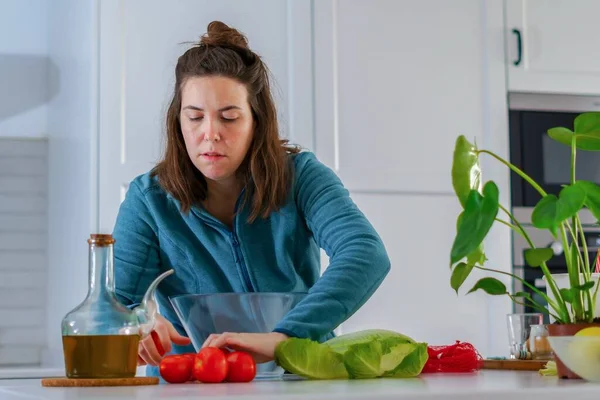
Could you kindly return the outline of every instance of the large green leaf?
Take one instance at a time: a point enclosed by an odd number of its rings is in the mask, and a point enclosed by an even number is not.
[[[453,159],[452,172],[452,181],[454,190],[462,206],[464,207],[471,190],[481,191],[481,169],[479,165],[477,151],[476,147],[469,142],[462,134],[456,140]]]
[[[520,298],[531,299],[531,294],[526,292],[516,292],[516,293],[511,296],[513,297]]]
[[[486,277],[479,280],[468,293],[474,292],[480,289],[491,295],[504,295],[508,293],[505,284],[498,280],[490,277]]]
[[[409,378],[417,376],[420,374],[428,359],[427,343],[416,343],[414,351],[403,358],[402,362],[393,370],[385,373],[384,376],[399,378]]]
[[[537,248],[533,249],[525,249],[525,259],[528,265],[534,267],[539,267],[545,262],[549,260],[553,257],[554,253],[551,248]]]
[[[584,202],[585,206],[589,209],[596,219],[600,221],[600,186],[595,183],[581,180],[575,183],[584,190],[586,194],[586,197]],[[598,161],[600,162],[600,156]]]
[[[462,285],[471,272],[474,266],[463,262],[461,262],[455,266],[452,272],[451,279],[451,287],[455,290],[457,294],[459,289]]]
[[[390,348],[402,343],[416,343],[413,339],[405,335],[390,330],[380,329],[369,329],[356,332],[353,332],[337,336],[325,342],[334,352],[342,354],[346,352],[349,348],[351,346],[356,344],[369,343],[373,341],[379,341],[382,345],[382,351],[384,354],[388,352]]]
[[[483,196],[475,190],[471,191],[467,200],[463,216],[451,250],[451,265],[461,260],[475,251],[480,246],[493,224],[498,212],[499,206],[498,200],[499,196],[499,192],[496,184],[492,181],[488,181],[483,188]]]
[[[417,349],[418,343],[403,343],[392,347],[385,355],[385,351],[381,358],[381,362],[380,367],[382,374],[388,373],[392,371],[397,367],[398,367],[403,360],[407,356]]]
[[[572,288],[561,288],[560,291],[561,296],[565,302],[571,304],[574,302],[575,298],[575,290]]]
[[[580,291],[586,291],[594,287],[595,283],[596,282],[590,281],[589,281],[582,284],[574,287],[575,290]]]
[[[548,135],[554,140],[567,146],[571,147],[573,136],[577,135],[576,149],[591,151],[600,151],[600,130],[579,132],[577,130],[574,132],[564,127],[556,127],[548,130]],[[593,129],[591,122],[590,124],[585,126],[585,128]],[[581,124],[585,125],[586,123]]]
[[[487,260],[484,250],[483,241],[474,251],[467,255],[467,265],[472,268],[473,266],[478,265],[483,266]],[[458,215],[456,229],[458,233],[458,231],[464,215],[464,211]]]
[[[544,197],[537,204],[532,214],[532,222],[535,227],[542,229],[548,229],[556,236],[558,226],[564,221],[577,213],[583,206],[586,197],[586,193],[579,185],[575,184],[563,188],[560,192],[558,197],[551,194]]]
[[[574,129],[575,133],[580,134],[595,134],[600,137],[600,112],[587,112],[579,115],[575,118],[574,123]]]
[[[487,260],[487,258],[484,252],[483,243],[483,241],[473,252],[468,255],[467,256],[467,264],[472,265],[470,266],[479,265],[483,266]]]
[[[370,342],[357,344],[350,346],[344,354],[344,364],[348,373],[350,378],[357,379],[365,379],[374,378],[380,376],[382,372],[380,369],[382,354],[382,348],[380,342],[376,341],[372,341]]]

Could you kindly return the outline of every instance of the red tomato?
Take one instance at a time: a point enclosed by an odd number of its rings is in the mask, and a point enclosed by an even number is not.
[[[182,355],[170,355],[163,358],[160,364],[160,368],[159,368],[161,377],[166,381],[170,383],[183,383],[188,381],[192,375],[193,363],[191,359]]]
[[[228,369],[228,373],[225,379],[229,382],[250,382],[256,377],[256,365],[254,359],[247,353],[239,351],[235,351],[227,355]]]
[[[227,375],[228,369],[228,364],[224,353],[220,349],[213,347],[206,347],[201,349],[196,356],[193,368],[193,374],[195,379],[204,383],[218,383],[223,381]]]
[[[187,358],[191,361],[192,365],[192,370],[190,374],[189,380],[192,381],[196,380],[195,379],[193,373],[193,366],[195,362],[196,353],[184,353],[180,355]]]

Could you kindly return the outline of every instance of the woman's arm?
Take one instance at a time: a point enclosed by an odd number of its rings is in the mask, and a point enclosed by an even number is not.
[[[310,290],[308,295],[277,325],[275,331],[291,336],[303,337],[319,340],[356,312],[370,297],[380,285],[390,269],[390,262],[383,242],[371,224],[350,198],[349,194],[336,174],[326,166],[317,160],[314,154],[306,152],[295,157],[295,193],[297,205],[303,214],[307,224],[319,246],[325,250],[330,259],[330,264],[324,273]]]
[[[150,211],[144,194],[134,179],[130,185],[125,199],[121,205],[113,234],[115,241],[114,247],[115,289],[119,301],[131,308],[139,305],[146,291],[152,282],[160,273],[160,252],[157,234],[158,230]],[[154,328],[164,352],[158,350],[153,338],[149,336],[140,342],[138,350],[138,365],[158,365],[164,354],[170,352],[172,348],[171,342],[180,345],[189,345],[191,340],[179,334],[170,322],[159,315]]]
[[[147,289],[151,283],[159,274],[160,259],[157,232],[157,228],[148,208],[145,197],[135,180],[131,182],[125,198],[120,207],[113,234],[115,240],[114,251],[115,286],[118,299],[125,305],[131,307],[137,306],[141,301]]]

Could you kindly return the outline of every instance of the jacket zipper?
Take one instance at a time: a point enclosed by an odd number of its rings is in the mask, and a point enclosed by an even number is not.
[[[246,287],[249,292],[253,292],[255,291],[249,276],[249,272],[246,265],[240,246],[236,231],[236,226],[238,215],[237,213],[239,208],[240,201],[244,194],[245,187],[240,194],[236,202],[234,212],[235,212],[234,219],[232,225],[232,229],[231,238],[234,249],[236,259],[239,263],[240,270],[241,270],[244,283]]]
[[[201,213],[197,215],[219,231],[223,231],[228,234],[234,249],[234,261],[238,264],[239,262],[239,269],[241,272],[241,280],[247,291],[254,292],[255,290],[250,279],[248,270],[240,248],[240,244],[236,232],[237,212],[239,208],[240,202],[246,189],[244,188],[236,201],[234,210],[235,214],[232,225],[232,230],[230,230],[220,221],[211,216],[206,216]]]

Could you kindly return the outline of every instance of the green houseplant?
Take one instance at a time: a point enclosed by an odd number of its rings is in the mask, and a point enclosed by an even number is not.
[[[547,302],[547,307],[535,301],[527,292],[510,293],[503,281],[487,276],[478,280],[468,293],[482,290],[491,295],[507,295],[515,303],[528,305],[540,312],[551,315],[555,320],[554,325],[571,325],[592,324],[600,321],[596,312],[596,302],[599,286],[592,276],[595,260],[589,256],[582,225],[578,212],[585,207],[600,221],[600,186],[596,183],[576,179],[576,161],[577,151],[600,151],[600,112],[581,113],[575,120],[573,131],[563,127],[552,128],[547,132],[550,138],[571,148],[570,183],[564,186],[558,196],[546,193],[543,188],[522,170],[490,151],[479,149],[462,135],[457,138],[453,156],[452,175],[453,188],[463,208],[458,218],[456,236],[452,245],[450,258],[451,286],[457,293],[473,270],[508,275],[521,282]],[[531,215],[533,227],[550,231],[554,237],[562,242],[568,269],[569,287],[560,288],[545,263],[553,257],[553,250],[548,248],[536,248],[525,230],[506,207],[499,204],[499,189],[493,181],[483,182],[479,160],[482,155],[490,156],[510,169],[534,188],[542,196]],[[487,267],[483,241],[494,223],[504,224],[524,237],[531,247],[525,253],[527,264],[534,268],[540,268],[547,282],[547,293],[542,292],[514,274]]]

